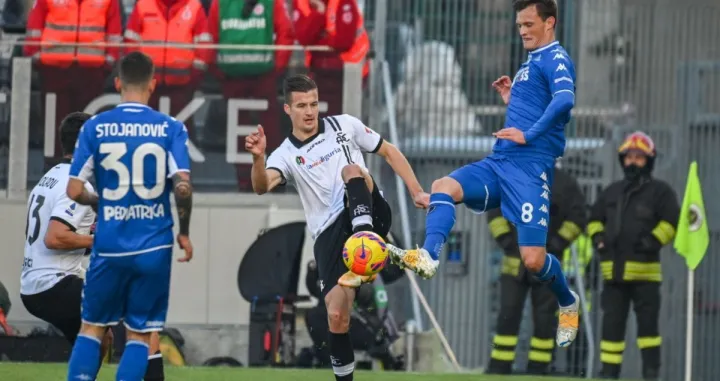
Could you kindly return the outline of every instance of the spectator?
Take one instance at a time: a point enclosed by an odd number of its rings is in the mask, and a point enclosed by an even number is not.
[[[268,101],[268,108],[260,114],[260,118],[253,119],[249,111],[239,111],[238,123],[248,125],[263,124],[268,142],[268,152],[271,152],[280,145],[284,137],[280,129],[280,106],[278,99],[277,80],[286,71],[292,51],[288,50],[267,51],[253,50],[218,50],[216,58],[216,74],[220,80],[224,97],[228,99],[233,98],[254,98]],[[214,43],[242,45],[293,45],[295,40],[294,32],[284,0],[212,0],[208,18],[209,30]],[[237,164],[238,183],[240,190],[251,190],[250,173],[252,164]]]
[[[124,36],[127,42],[147,44],[139,48],[128,48],[129,51],[140,51],[151,57],[155,65],[155,75],[157,85],[148,104],[152,107],[159,110],[159,98],[166,95],[170,100],[170,114],[174,116],[192,100],[195,90],[202,79],[211,55],[211,50],[202,48],[190,49],[170,46],[160,47],[151,47],[151,44],[197,44],[210,43],[212,38],[207,29],[207,16],[199,0],[139,0],[130,16]],[[193,135],[192,120],[185,120],[189,133]]]
[[[364,26],[363,18],[355,0],[293,0],[294,8],[293,18],[298,40],[302,45],[309,46],[318,45],[331,47],[335,51],[329,52],[306,52],[306,64],[309,68],[313,78],[323,92],[321,98],[329,100],[327,113],[331,115],[342,114],[343,74],[343,67],[345,63],[358,63],[364,61],[370,48],[370,41]],[[369,70],[368,62],[364,63],[363,70],[363,80],[367,77]]]
[[[660,287],[662,276],[660,253],[663,246],[671,243],[675,235],[680,209],[675,191],[666,183],[651,176],[656,155],[655,144],[649,136],[641,132],[635,132],[627,137],[619,149],[619,159],[626,177],[611,184],[601,192],[592,208],[587,231],[597,252],[604,283],[601,299],[603,312],[602,325],[602,339],[600,343],[601,377],[608,379],[619,379],[625,346],[626,324],[631,303],[634,308],[637,321],[637,344],[642,354],[642,371],[644,380],[659,380],[662,338],[659,331],[659,317],[661,301]]]
[[[119,48],[113,47],[108,48],[84,46],[54,45],[41,47],[36,45],[24,45],[24,55],[33,58],[36,62],[41,83],[42,103],[48,93],[56,93],[55,115],[66,115],[74,111],[82,110],[96,97],[102,93],[107,78],[114,63],[119,57]],[[28,14],[27,41],[36,42],[56,42],[63,44],[83,43],[122,42],[121,16],[118,0],[97,0],[89,1],[67,0],[60,1],[44,0],[37,0]],[[55,156],[59,157],[61,150],[59,139],[60,134],[56,132],[55,147]]]

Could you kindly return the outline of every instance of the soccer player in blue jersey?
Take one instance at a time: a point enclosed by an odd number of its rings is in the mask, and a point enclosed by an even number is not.
[[[455,222],[455,205],[461,203],[478,212],[500,207],[504,216],[516,226],[521,255],[527,269],[552,289],[559,302],[559,324],[556,340],[559,347],[566,347],[576,338],[578,327],[579,298],[568,286],[560,264],[555,255],[546,253],[546,239],[550,216],[549,209],[554,161],[563,154],[565,147],[564,127],[570,118],[570,112],[574,105],[575,73],[573,64],[567,53],[554,38],[558,10],[555,0],[515,0],[516,21],[524,48],[530,52],[528,58],[512,80],[505,75],[492,84],[508,106],[504,128],[493,134],[497,137],[492,154],[483,160],[465,166],[434,182],[426,222],[426,235],[423,247],[415,250],[404,250],[388,245],[392,260],[426,278],[432,277],[437,270],[439,255]]]
[[[147,369],[151,333],[162,331],[167,314],[173,243],[173,221],[169,194],[174,192],[179,224],[178,244],[186,252],[180,262],[187,262],[192,258],[193,250],[189,237],[189,226],[192,202],[187,145],[188,136],[184,124],[148,107],[147,102],[155,86],[153,63],[148,56],[135,51],[121,60],[115,84],[122,96],[122,103],[112,110],[96,115],[86,122],[81,131],[71,165],[67,193],[70,198],[81,204],[93,206],[97,211],[97,223],[89,269],[86,274],[82,304],[82,326],[69,362],[68,381],[94,380],[100,365],[100,341],[107,327],[123,321],[127,329],[127,342],[117,372],[117,381],[141,381]],[[88,192],[84,184],[94,174],[98,194]]]

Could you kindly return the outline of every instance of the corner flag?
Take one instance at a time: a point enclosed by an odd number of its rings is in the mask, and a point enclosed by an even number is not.
[[[690,166],[687,182],[677,229],[677,234],[674,243],[674,247],[679,254],[684,257],[690,270],[695,270],[706,253],[709,243],[709,234],[704,205],[701,186],[697,171],[697,164],[694,160]]]

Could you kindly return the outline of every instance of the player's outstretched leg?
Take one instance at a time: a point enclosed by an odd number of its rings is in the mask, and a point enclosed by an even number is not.
[[[400,249],[391,245],[388,245],[392,261],[401,267],[410,269],[426,279],[432,277],[436,273],[439,263],[439,256],[451,230],[455,222],[455,203],[463,201],[463,190],[459,182],[451,177],[445,177],[433,182],[429,208],[427,213],[425,241],[422,248],[406,250]]]
[[[336,381],[352,381],[354,372],[354,351],[349,333],[350,315],[356,290],[336,285],[328,293],[325,297],[325,301],[328,315],[330,358],[332,367]]]
[[[518,228],[518,239],[522,258],[526,267],[537,279],[547,284],[555,295],[560,306],[559,311],[559,324],[556,336],[557,347],[565,347],[571,344],[576,338],[579,326],[579,296],[574,292],[570,290],[560,262],[554,255],[547,253],[543,246],[526,246],[527,236],[536,233],[545,235],[545,230],[524,228]],[[533,241],[544,242],[544,237],[539,237]]]
[[[105,334],[105,327],[93,326],[83,323],[74,345],[70,358],[68,368],[68,381],[87,380],[95,380],[101,364],[101,345],[102,339]]]

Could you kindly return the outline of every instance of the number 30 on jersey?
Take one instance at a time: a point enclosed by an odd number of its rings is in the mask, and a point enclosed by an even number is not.
[[[132,154],[130,169],[121,160],[127,152],[127,144],[122,142],[100,143],[99,152],[103,154],[109,154],[99,164],[106,170],[116,172],[119,178],[118,187],[114,189],[103,188],[103,198],[107,200],[116,201],[126,196],[131,186],[136,196],[146,200],[157,198],[162,194],[166,184],[166,174],[167,154],[165,149],[156,143],[144,143],[137,147]],[[144,182],[145,168],[145,160],[148,155],[154,156],[156,165],[155,172],[155,185],[149,189]]]

